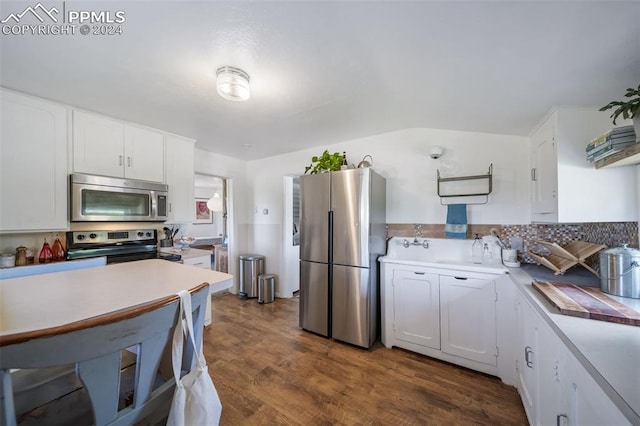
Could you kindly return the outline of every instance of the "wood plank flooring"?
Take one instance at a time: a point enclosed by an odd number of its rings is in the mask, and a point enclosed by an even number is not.
[[[526,416],[515,388],[502,384],[499,379],[396,348],[387,350],[379,341],[369,351],[324,338],[302,330],[298,326],[299,299],[277,299],[273,304],[259,305],[255,299],[243,300],[234,295],[228,294],[212,299],[213,324],[205,329],[204,348],[209,368],[223,405],[221,425],[251,425],[256,424],[281,425],[472,425],[527,425]]]

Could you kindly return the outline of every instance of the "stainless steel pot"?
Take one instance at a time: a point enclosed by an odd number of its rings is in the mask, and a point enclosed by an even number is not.
[[[601,291],[618,296],[640,299],[640,250],[627,247],[627,244],[623,244],[622,247],[613,248],[601,251],[599,255],[600,259],[600,267]]]

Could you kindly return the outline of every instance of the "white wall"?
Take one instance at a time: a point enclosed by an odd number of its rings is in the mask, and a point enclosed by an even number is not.
[[[234,275],[234,286],[231,291],[236,293],[238,286],[238,256],[248,250],[248,231],[246,199],[247,183],[247,162],[233,158],[201,150],[196,148],[194,166],[195,172],[217,176],[228,179],[228,195],[230,202],[228,215],[229,261],[229,273]]]
[[[493,190],[487,205],[474,205],[468,207],[468,219],[470,223],[483,224],[520,224],[529,222],[528,195],[528,138],[519,136],[484,134],[432,129],[408,129],[344,142],[326,147],[331,152],[346,152],[349,162],[357,164],[364,155],[372,154],[374,169],[387,179],[387,223],[444,223],[446,219],[446,207],[440,205],[436,184],[436,169],[449,165],[446,176],[485,174],[493,162]],[[266,255],[267,272],[282,275],[281,266],[288,259],[282,259],[283,176],[301,174],[313,155],[320,155],[324,147],[300,151],[248,162],[247,184],[248,238],[250,251]],[[431,160],[428,155],[432,145],[444,146],[445,153],[440,160]],[[280,289],[287,289],[287,283],[279,283]],[[262,212],[268,208],[268,215]]]

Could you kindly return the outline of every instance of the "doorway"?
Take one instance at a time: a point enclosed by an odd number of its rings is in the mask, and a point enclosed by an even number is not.
[[[200,173],[194,173],[194,194],[197,206],[202,206],[201,216],[196,215],[196,220],[192,226],[193,236],[201,238],[204,244],[200,247],[212,250],[212,270],[229,273],[228,256],[230,240],[229,235],[229,181],[222,177]]]
[[[300,180],[299,176],[284,176],[283,216],[282,237],[283,244],[281,266],[281,285],[279,293],[279,297],[292,297],[299,289],[299,265],[300,249],[299,245],[300,213]]]

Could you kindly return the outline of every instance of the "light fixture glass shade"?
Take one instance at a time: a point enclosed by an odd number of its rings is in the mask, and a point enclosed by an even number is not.
[[[210,211],[215,212],[221,212],[222,210],[223,205],[222,204],[222,200],[219,193],[216,192],[213,197],[208,200],[207,203],[207,207]]]
[[[219,95],[228,100],[235,101],[244,101],[250,99],[250,92],[249,77],[247,73],[238,68],[227,66],[222,66],[217,71],[217,91]]]

